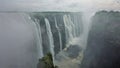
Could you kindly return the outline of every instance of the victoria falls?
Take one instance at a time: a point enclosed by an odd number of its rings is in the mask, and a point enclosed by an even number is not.
[[[43,68],[45,65],[39,62],[43,60],[47,62],[51,62],[53,65],[52,67],[45,67],[48,68],[53,68],[54,65],[56,67],[54,68],[119,68],[120,66],[120,60],[119,62],[120,53],[120,12],[116,11],[107,11],[104,10],[93,13],[73,12],[1,12],[0,15],[0,45],[0,68]],[[50,56],[50,61],[48,56]]]

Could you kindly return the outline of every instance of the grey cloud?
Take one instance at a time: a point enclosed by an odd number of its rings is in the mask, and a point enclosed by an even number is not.
[[[89,6],[89,4],[87,4],[83,6],[84,5],[80,2],[82,1],[83,1],[83,0],[79,1],[81,0],[0,0],[0,11],[51,11],[49,10],[53,11],[51,10],[55,11],[53,10],[57,11],[56,10],[60,11],[64,11],[69,10],[67,11],[72,11],[75,10],[73,11],[77,10],[80,11],[80,8],[82,10],[84,8],[88,8]],[[113,2],[114,1],[118,3],[119,5],[119,1],[117,0],[107,0]],[[107,5],[107,3],[106,0],[102,0],[100,1],[105,1]],[[98,1],[96,0],[90,0],[93,1]],[[107,8],[113,7],[111,6]],[[85,1],[87,2],[87,0],[84,0]],[[92,4],[95,6],[97,5]],[[117,7],[116,9],[118,9]]]

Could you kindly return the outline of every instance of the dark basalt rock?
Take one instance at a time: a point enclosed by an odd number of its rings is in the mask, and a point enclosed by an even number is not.
[[[100,11],[102,12],[97,12],[95,16],[92,19],[92,27],[89,34],[88,43],[86,50],[84,54],[84,58],[80,68],[120,68],[120,13],[118,12],[112,12],[114,11],[109,12],[105,11]]]

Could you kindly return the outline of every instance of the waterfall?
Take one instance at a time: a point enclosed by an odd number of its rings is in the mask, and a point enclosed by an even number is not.
[[[80,23],[81,23],[80,20],[81,17],[74,15],[73,16],[73,21],[75,25],[75,33],[76,35],[74,36],[79,37],[80,36],[80,32],[83,32],[81,31],[81,27],[82,27]]]
[[[56,17],[54,17],[55,21],[55,26],[58,32],[60,45],[60,51],[62,51],[62,39],[60,29],[58,26],[57,22]]]
[[[68,20],[72,27],[72,33],[73,37],[76,37],[76,28],[74,27],[76,27],[74,23],[71,19],[72,19],[70,15],[68,15]]]
[[[71,20],[71,16],[69,15],[64,15],[63,18],[64,23],[65,27],[66,37],[66,42],[68,43],[74,39],[72,38],[76,38],[76,31],[77,33],[76,28],[74,22]]]
[[[53,61],[54,59],[54,53],[55,55],[54,50],[54,42],[52,33],[49,21],[46,17],[45,20],[45,22],[47,33],[49,41],[50,48],[50,52],[51,52],[53,56]]]
[[[67,42],[71,39],[73,38],[72,30],[72,26],[71,23],[70,23],[67,15],[64,15],[63,18],[64,23],[65,27],[66,39]]]
[[[39,22],[39,20],[35,19],[35,22],[32,23],[35,25],[36,34],[37,38],[36,36],[37,40],[37,47],[38,49],[37,48],[38,52],[38,58],[42,58],[44,56],[43,53],[42,41],[41,32],[41,28]]]
[[[84,29],[83,27],[83,33],[82,34],[83,38],[82,38],[84,41],[84,47],[86,50],[88,36],[90,28],[91,28],[91,20],[92,16],[96,13],[92,12],[93,13],[85,12],[84,12],[82,17],[84,24],[83,25]]]

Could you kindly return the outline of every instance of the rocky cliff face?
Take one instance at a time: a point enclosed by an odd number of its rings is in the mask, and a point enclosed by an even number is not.
[[[118,12],[114,12],[100,11],[99,13],[98,11],[92,19],[92,27],[89,34],[88,39],[87,47],[85,52],[83,61],[80,68],[120,68],[120,58],[119,60],[120,56],[120,13]]]

